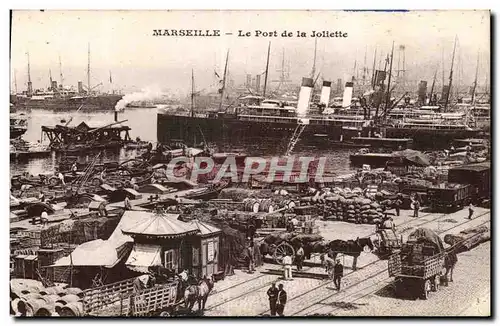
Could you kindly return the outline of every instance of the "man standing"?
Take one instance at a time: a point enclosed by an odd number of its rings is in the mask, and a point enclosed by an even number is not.
[[[255,269],[254,254],[254,245],[253,241],[250,241],[248,249],[249,269],[249,273],[253,273]]]
[[[276,310],[279,316],[284,316],[284,314],[283,314],[287,299],[287,294],[283,287],[283,284],[279,284],[278,289],[277,299]]]
[[[276,284],[274,281],[271,286],[268,290],[267,293],[269,300],[270,310],[271,316],[276,316],[276,308],[278,296],[278,292],[279,292],[278,288],[276,288]]]
[[[334,283],[337,289],[337,291],[340,291],[341,281],[341,280],[343,276],[343,265],[341,264],[339,259],[337,259],[334,268]]]
[[[61,182],[63,186],[67,185],[65,184],[64,175],[60,172],[56,172],[57,174],[57,176]]]
[[[395,202],[395,208],[397,217],[398,216],[400,216],[400,210],[402,203],[402,202],[399,197]]]
[[[287,280],[291,280],[292,278],[292,257],[287,254],[286,254],[283,259],[284,271],[284,279]]]
[[[129,196],[127,195],[124,200],[124,206],[125,210],[132,210],[132,207],[130,201]]]
[[[292,231],[296,231],[299,224],[299,223],[298,219],[294,216],[291,221],[293,226],[293,227]]]
[[[417,218],[419,217],[418,213],[419,215],[420,201],[419,203],[418,199],[415,199],[413,203],[414,209],[414,216],[412,216]]]
[[[472,219],[473,213],[474,215],[473,205],[471,202],[468,209],[469,212],[468,219]]]
[[[295,258],[297,266],[297,270],[299,271],[303,270],[302,269],[304,258],[304,250],[302,244],[301,245],[300,243],[299,248],[296,253]]]
[[[325,271],[328,273],[329,277],[329,279],[333,281],[334,279],[334,261],[328,255],[322,254],[320,257],[323,267],[325,267]]]

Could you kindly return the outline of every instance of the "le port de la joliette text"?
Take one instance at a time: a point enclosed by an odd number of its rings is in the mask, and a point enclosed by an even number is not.
[[[153,36],[170,36],[193,37],[219,37],[225,35],[241,37],[266,37],[275,38],[282,37],[286,38],[299,37],[335,38],[344,38],[348,37],[348,33],[343,31],[330,31],[326,30],[320,31],[313,30],[308,32],[299,30],[295,31],[291,31],[285,30],[281,31],[273,30],[269,31],[261,30],[245,31],[247,30],[238,30],[234,32],[223,32],[220,30],[205,30],[183,29],[153,29]]]

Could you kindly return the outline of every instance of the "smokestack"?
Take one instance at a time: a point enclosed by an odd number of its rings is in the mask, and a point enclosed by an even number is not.
[[[323,84],[321,92],[320,101],[321,104],[325,104],[327,108],[329,104],[330,95],[331,91],[331,82],[329,81],[323,81]]]
[[[349,107],[351,105],[353,90],[353,82],[346,82],[344,90],[343,97],[342,107],[345,108]]]
[[[425,104],[425,102],[427,91],[427,81],[420,81],[418,89],[418,99],[419,103]]]
[[[81,94],[85,91],[83,89],[83,85],[82,81],[78,81],[78,93]]]
[[[336,88],[337,94],[341,94],[342,92],[342,79],[338,79],[337,82],[337,90]]]
[[[28,81],[27,86],[27,92],[28,96],[31,96],[33,94],[33,90],[32,83],[31,81]]]
[[[258,93],[260,90],[260,77],[261,77],[260,75],[256,75],[256,92]]]
[[[58,86],[57,83],[57,81],[52,81],[51,87],[52,89],[52,91],[56,91]]]
[[[251,87],[251,84],[252,78],[251,74],[247,74],[246,79],[246,87]]]
[[[314,83],[314,82],[312,78],[303,78],[302,80],[302,84],[299,95],[297,107],[297,113],[298,117],[304,117],[306,114],[308,110],[312,91]]]

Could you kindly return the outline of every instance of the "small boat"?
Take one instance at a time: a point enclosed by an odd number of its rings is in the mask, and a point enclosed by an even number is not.
[[[224,182],[222,182],[216,185],[212,185],[199,191],[195,190],[185,195],[184,198],[194,200],[204,200],[204,201],[218,198],[220,192],[226,187],[227,187],[228,183]]]
[[[124,148],[127,150],[128,150],[147,149],[150,143],[146,141],[132,141],[134,142],[129,142],[125,144]]]

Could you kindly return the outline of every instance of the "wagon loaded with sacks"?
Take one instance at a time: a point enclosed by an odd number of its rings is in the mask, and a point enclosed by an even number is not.
[[[425,228],[419,228],[410,235],[407,242],[403,246],[401,252],[395,253],[389,258],[388,265],[389,276],[395,277],[396,295],[410,294],[425,299],[429,298],[430,293],[438,290],[441,283],[441,278],[446,274],[445,263],[445,259],[446,253],[442,242],[439,236],[432,230]]]

